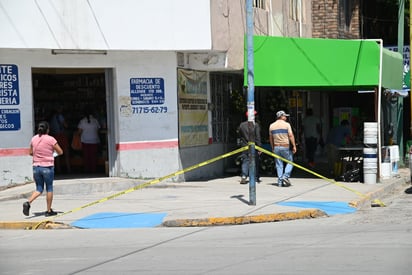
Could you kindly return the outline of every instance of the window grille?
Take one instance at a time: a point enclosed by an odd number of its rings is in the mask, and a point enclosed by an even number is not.
[[[254,0],[253,3],[253,7],[263,9],[265,9],[265,0]]]
[[[343,28],[344,31],[350,31],[351,20],[352,18],[352,13],[354,5],[353,0],[340,0],[340,15],[341,13],[340,20],[340,27]]]
[[[243,79],[241,75],[231,74],[211,73],[210,76],[211,103],[213,142],[216,143],[226,143],[231,142],[236,139],[236,135],[234,135],[237,126],[233,118],[236,113],[232,104],[230,96],[235,90],[242,93]]]

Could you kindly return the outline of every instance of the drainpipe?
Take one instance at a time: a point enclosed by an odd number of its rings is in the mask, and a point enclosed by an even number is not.
[[[274,31],[273,20],[273,10],[272,1],[269,1],[269,9],[268,20],[270,29],[269,31],[269,35],[273,36],[274,32],[273,29]]]
[[[303,12],[303,8],[302,1],[304,0],[298,0],[299,2],[299,37],[302,37],[302,24]]]

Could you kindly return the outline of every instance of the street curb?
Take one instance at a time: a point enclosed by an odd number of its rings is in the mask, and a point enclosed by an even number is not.
[[[16,194],[0,198],[0,201],[6,201],[22,199],[28,199],[31,195],[33,191],[29,191],[31,192],[20,193],[22,194]]]
[[[249,216],[227,217],[215,217],[199,219],[179,219],[166,221],[161,224],[161,226],[166,227],[199,227],[208,226],[231,225],[238,225],[256,223],[260,223],[275,222],[291,220],[317,218],[327,216],[325,212],[315,209],[309,209],[296,212],[291,212],[268,214]]]
[[[232,225],[238,225],[256,223],[262,223],[286,221],[291,220],[316,218],[329,216],[325,212],[315,209],[310,209],[294,212],[290,212],[258,215],[250,216],[228,217],[217,217],[198,219],[179,219],[166,221],[161,224],[161,227],[202,227],[209,226]],[[28,230],[47,229],[76,229],[78,228],[63,223],[50,221],[38,222],[27,222],[18,221],[14,222],[0,222],[0,229],[24,229]]]
[[[7,222],[0,222],[0,229],[23,229],[27,230],[46,229],[73,229],[77,228],[66,224],[58,222],[47,221],[43,222],[34,222],[14,221],[11,221]]]
[[[404,177],[400,177],[394,181],[390,184],[384,182],[382,183],[376,183],[378,184],[382,184],[382,187],[377,190],[373,192],[367,193],[363,198],[349,202],[349,205],[358,209],[361,209],[365,207],[371,207],[372,202],[377,199],[382,198],[384,195],[389,193],[402,185],[406,184],[408,182],[407,181]]]
[[[80,194],[90,194],[110,192],[124,191],[144,183],[143,181],[139,180],[124,178],[111,178],[108,180],[105,178],[97,180],[100,182],[90,182],[92,181],[87,178],[83,180],[55,180],[53,188],[55,194],[63,195]],[[11,187],[10,186],[10,190],[14,188],[17,190],[20,188],[25,188],[18,193],[19,194],[13,193],[8,194],[8,188],[0,191],[0,201],[7,201],[11,200],[28,199],[36,188],[32,182],[28,183]],[[29,191],[26,189],[29,188]],[[41,195],[44,196],[44,193]]]

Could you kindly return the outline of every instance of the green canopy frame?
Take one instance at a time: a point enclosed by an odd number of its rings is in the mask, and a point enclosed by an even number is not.
[[[254,36],[254,86],[284,87],[312,89],[330,88],[355,90],[360,89],[373,89],[379,85],[380,77],[380,49],[379,40],[349,40],[281,37],[261,36]],[[402,77],[403,73],[402,56],[398,53],[383,49],[382,62],[382,87],[390,89],[402,89]],[[247,71],[245,66],[245,82],[247,82]],[[245,50],[245,60],[247,63],[247,55]]]
[[[379,91],[376,103],[378,107],[377,116],[379,126],[381,121],[380,112],[382,88],[402,90],[403,62],[401,54],[383,48],[383,41],[379,39],[356,40],[282,37],[266,36],[253,36],[253,43],[253,70],[254,86],[261,86],[303,89],[326,89],[330,91],[337,90],[372,90]],[[248,86],[247,53],[247,44],[245,39],[245,64],[244,76],[245,86]],[[378,166],[380,172],[381,150],[378,150]],[[378,130],[378,148],[381,148],[381,134]]]

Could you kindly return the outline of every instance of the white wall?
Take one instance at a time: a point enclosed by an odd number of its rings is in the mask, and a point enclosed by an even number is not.
[[[19,71],[21,121],[21,130],[17,132],[1,132],[3,142],[0,145],[0,185],[6,185],[12,182],[22,182],[32,178],[30,165],[31,158],[27,156],[28,144],[33,133],[33,109],[31,79],[31,68],[57,67],[62,68],[109,68],[113,74],[113,96],[115,125],[110,130],[115,138],[111,142],[120,149],[110,158],[116,162],[111,169],[114,176],[125,176],[146,178],[162,176],[178,170],[182,167],[181,159],[204,161],[212,152],[221,153],[219,146],[193,148],[179,152],[178,143],[178,125],[176,79],[176,52],[184,53],[186,68],[219,71],[241,67],[244,58],[239,61],[231,61],[226,52],[228,47],[217,48],[218,52],[212,52],[211,31],[211,0],[0,0],[0,64],[17,64]],[[167,113],[160,114],[146,113],[124,113],[120,108],[130,94],[130,78],[161,77],[165,79],[165,105],[168,109]],[[107,50],[107,55],[66,54],[62,55],[52,55],[50,49],[85,49]],[[210,176],[213,172],[209,165],[205,171],[193,172]],[[243,55],[243,43],[237,45],[239,54]],[[5,155],[10,149],[12,156]],[[0,105],[1,109],[9,106]],[[220,31],[218,23],[216,31]]]
[[[21,129],[17,131],[1,131],[2,141],[0,145],[0,186],[23,182],[32,179],[31,158],[28,154],[28,148],[34,129],[31,72],[32,67],[41,68],[52,67],[59,68],[112,68],[114,72],[114,88],[113,92],[114,104],[114,119],[115,123],[109,131],[115,131],[115,140],[109,141],[120,147],[128,145],[111,158],[117,161],[118,175],[145,178],[168,174],[177,171],[180,167],[177,143],[178,138],[176,76],[176,54],[172,52],[110,52],[106,55],[52,55],[50,50],[2,50],[0,52],[0,64],[14,64],[18,66],[20,104],[11,106],[1,105],[1,108],[18,108],[21,112]],[[167,107],[167,113],[138,113],[125,115],[120,113],[120,108],[118,104],[122,98],[130,98],[130,78],[139,78],[141,77],[159,77],[164,79],[165,102],[162,106]],[[6,156],[7,152],[12,152],[12,156]]]
[[[32,180],[31,156],[29,156],[29,145],[34,129],[32,122],[33,114],[31,90],[32,92],[31,77],[31,69],[26,66],[25,58],[24,54],[20,56],[19,51],[0,51],[0,64],[12,64],[17,65],[18,69],[19,98],[20,102],[19,105],[0,105],[1,109],[20,109],[20,130],[13,130],[9,131],[5,130],[0,131],[1,140],[0,147],[2,157],[0,157],[0,186],[22,183]]]
[[[178,141],[177,82],[177,63],[176,54],[167,52],[147,53],[131,53],[125,56],[124,52],[117,52],[116,55],[118,59],[124,59],[124,63],[120,66],[116,66],[116,78],[118,93],[118,104],[117,109],[119,117],[118,131],[120,143],[133,148],[129,150],[121,150],[119,153],[119,176],[126,177],[151,178],[167,175],[182,168],[179,160]],[[165,104],[160,106],[167,107],[167,113],[138,112],[140,106],[134,105],[136,109],[137,113],[127,114],[122,113],[120,109],[121,103],[121,97],[130,97],[130,78],[152,78],[159,77],[164,78],[165,84]],[[173,143],[176,145],[162,145],[162,143]],[[159,146],[163,148],[156,148]]]
[[[138,50],[207,50],[211,48],[210,0],[86,0],[0,0],[0,48],[27,48],[72,49]]]

